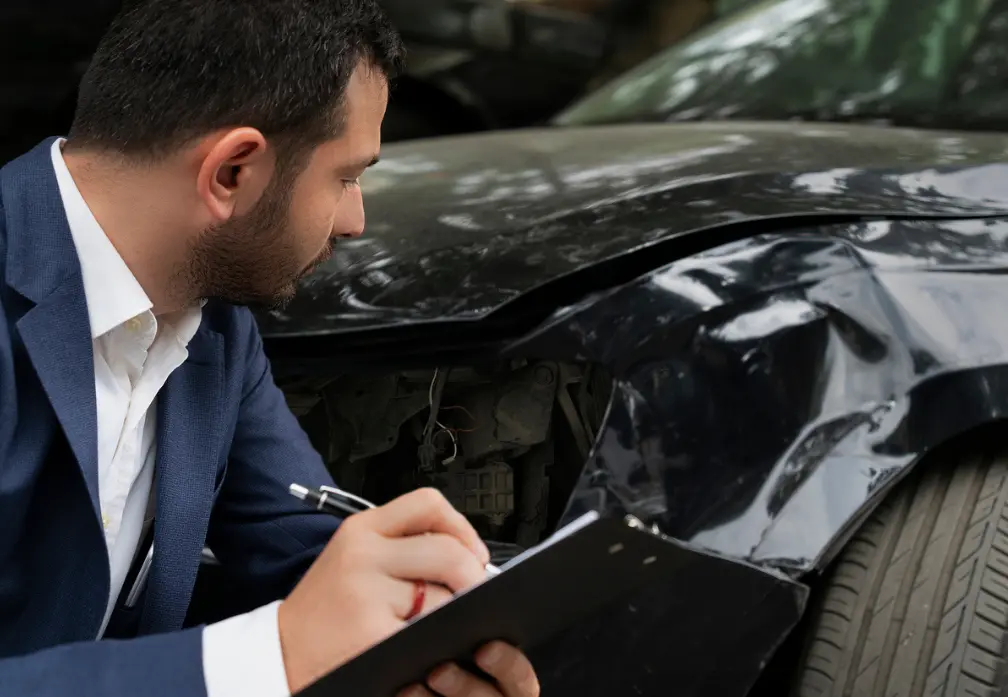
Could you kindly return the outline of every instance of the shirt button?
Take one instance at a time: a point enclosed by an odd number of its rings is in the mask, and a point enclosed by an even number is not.
[[[109,525],[109,520],[108,515],[103,513],[102,516],[102,520],[103,528],[107,530]]]
[[[140,330],[142,326],[142,322],[139,317],[135,317],[130,319],[126,322],[126,326],[128,330],[132,332],[136,332]]]

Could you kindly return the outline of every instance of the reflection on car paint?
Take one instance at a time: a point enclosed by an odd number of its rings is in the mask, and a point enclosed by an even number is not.
[[[730,557],[800,574],[820,567],[850,522],[933,447],[957,434],[1008,415],[1008,323],[997,321],[1007,305],[1008,217],[1004,218],[950,221],[879,221],[794,230],[745,239],[675,262],[624,287],[601,302],[560,315],[510,351],[535,354],[578,347],[581,357],[615,369],[617,383],[605,427],[565,517],[598,508],[637,518],[671,536]]]
[[[840,125],[756,124],[723,123],[526,131],[393,144],[383,149],[382,162],[362,180],[369,219],[364,237],[337,244],[332,258],[302,282],[297,298],[285,309],[259,315],[260,328],[267,339],[438,321],[480,319],[542,284],[646,246],[726,223],[793,215],[852,213],[923,215],[1008,211],[1008,188],[1002,185],[1008,164],[1008,137],[994,134],[947,134]],[[382,181],[377,193],[367,189],[371,175]],[[416,173],[422,169],[438,171],[437,180]]]

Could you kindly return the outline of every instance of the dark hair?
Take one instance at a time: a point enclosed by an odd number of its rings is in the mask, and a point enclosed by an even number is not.
[[[218,128],[252,126],[288,147],[311,148],[340,133],[344,112],[343,97],[353,71],[364,61],[390,78],[400,70],[404,49],[400,38],[376,0],[137,0],[126,4],[104,35],[81,82],[76,112],[68,137],[68,147],[116,151],[124,155],[157,157]]]

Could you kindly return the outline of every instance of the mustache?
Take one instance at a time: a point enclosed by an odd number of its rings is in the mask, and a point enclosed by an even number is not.
[[[313,262],[314,265],[318,265],[327,261],[333,256],[334,250],[337,243],[337,239],[333,237],[330,237],[326,245]]]
[[[315,271],[317,267],[329,260],[333,254],[337,239],[331,237],[321,252],[310,263],[305,266],[300,275],[302,277],[310,274]]]

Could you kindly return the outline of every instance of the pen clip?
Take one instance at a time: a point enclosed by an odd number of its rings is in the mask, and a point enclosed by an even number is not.
[[[318,487],[323,493],[357,504],[365,509],[370,508],[375,508],[375,505],[367,500],[338,488],[324,485]]]
[[[153,543],[147,551],[144,559],[133,582],[128,595],[124,603],[124,608],[131,609],[135,607],[146,584],[151,569],[153,552]]]

